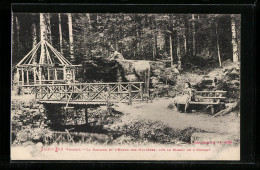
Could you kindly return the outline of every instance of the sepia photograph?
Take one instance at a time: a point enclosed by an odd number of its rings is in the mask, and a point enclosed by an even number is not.
[[[11,160],[169,160],[173,161],[180,160],[240,160],[240,76],[241,14],[200,14],[152,13],[14,13],[12,15],[11,44],[12,48],[11,99]]]

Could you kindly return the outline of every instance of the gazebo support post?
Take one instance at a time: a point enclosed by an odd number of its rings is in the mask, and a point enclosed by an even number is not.
[[[63,70],[63,80],[67,79],[66,78],[66,67],[64,65]]]
[[[36,85],[36,69],[35,65],[33,69],[34,75],[34,85]]]
[[[55,68],[55,80],[57,80],[57,68]]]
[[[27,83],[29,86],[29,74],[27,69],[26,72]]]
[[[42,74],[41,70],[42,70],[40,66],[39,69],[39,75],[38,73],[39,77],[39,84],[41,84],[41,77],[42,79],[41,75],[42,76],[41,72]]]
[[[22,85],[24,85],[24,71],[22,67]]]
[[[73,82],[75,82],[75,72],[74,68],[72,72],[73,74],[72,73],[73,78]]]
[[[47,71],[48,82],[50,79],[50,71],[48,66]]]
[[[17,71],[18,83],[18,87],[20,83],[20,74],[19,73],[20,69],[18,68],[17,67]]]

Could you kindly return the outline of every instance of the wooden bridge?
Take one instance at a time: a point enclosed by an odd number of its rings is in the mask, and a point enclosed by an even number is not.
[[[22,88],[23,93],[28,94],[35,94],[35,99],[40,103],[65,104],[67,108],[69,104],[76,105],[91,105],[89,104],[96,105],[94,104],[101,105],[109,103],[117,103],[119,102],[132,104],[130,103],[134,102],[148,100],[147,96],[148,90],[144,86],[144,82],[115,82],[111,83],[84,83],[62,84],[52,84],[30,85],[23,85]]]

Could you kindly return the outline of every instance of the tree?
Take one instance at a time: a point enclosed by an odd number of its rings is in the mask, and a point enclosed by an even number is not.
[[[61,20],[61,15],[59,12],[58,16],[59,24],[59,36],[60,48],[60,52],[63,56],[63,48],[62,44],[63,40],[62,33]]]
[[[32,18],[32,26],[31,30],[32,40],[32,48],[34,48],[37,44],[38,43],[37,40],[37,36],[36,27],[35,14]],[[36,60],[35,57],[34,55],[33,62],[37,61]]]
[[[176,46],[177,50],[176,48],[177,53],[178,63],[178,69],[181,69],[182,65],[181,61],[180,46],[180,38],[179,33],[180,35],[179,30],[180,32],[179,28],[177,28],[176,32],[177,38],[176,36],[177,42],[177,48]]]
[[[14,44],[14,17],[12,13],[12,22],[11,20],[12,24],[12,50],[13,52]]]
[[[232,37],[232,41],[233,51],[232,49],[233,53],[233,62],[238,62],[239,56],[238,48],[237,33],[236,23],[235,19],[235,15],[231,15],[231,25]]]
[[[75,61],[74,52],[74,45],[73,36],[72,21],[72,17],[70,13],[67,14],[68,18],[68,22],[69,36],[70,53],[70,57],[73,63]]]
[[[32,25],[32,30],[31,28],[32,34],[31,32],[32,36],[32,48],[34,48],[37,44],[37,40],[36,27],[35,22],[33,22]]]
[[[89,53],[89,49],[87,45],[86,46],[87,42],[87,36],[90,36],[88,35],[89,33],[90,28],[91,30],[91,25],[90,14],[88,13],[87,12],[84,18],[85,18],[84,35],[83,35],[84,37],[84,54],[86,57]]]
[[[40,14],[40,40],[42,41],[46,41],[47,39],[46,34],[47,34],[45,18],[45,14],[41,13]],[[42,44],[41,48],[40,61],[40,63],[44,63],[46,59],[45,56],[46,58],[46,52],[44,47]]]
[[[20,47],[21,49],[20,40],[20,24],[17,16],[16,19],[16,34],[17,48],[18,56],[20,53]]]
[[[45,15],[45,20],[46,34],[46,38],[49,43],[52,44],[52,40],[51,27],[50,18],[50,14],[48,13],[46,14]]]
[[[193,56],[197,55],[196,54],[196,43],[195,40],[196,42],[195,37],[196,32],[195,27],[195,18],[193,13],[192,15],[192,21],[191,19],[192,25],[192,44]]]
[[[220,53],[219,41],[218,28],[218,24],[216,20],[215,24],[216,28],[216,37],[217,51],[219,64],[220,68],[222,65]]]
[[[171,67],[173,67],[173,55],[172,42],[172,33],[170,33],[169,38],[170,45],[169,43],[170,47],[170,53],[171,63]]]
[[[153,26],[154,35],[154,39],[153,43],[154,41],[153,50],[153,59],[154,61],[157,56],[158,56],[157,43],[157,28],[155,20],[154,22],[153,20],[153,25],[152,28]],[[154,20],[155,17],[153,17],[153,19]]]
[[[18,61],[21,56],[25,55],[28,50],[35,45],[37,41],[44,40],[49,42],[62,53],[65,57],[69,57],[74,63],[80,63],[84,60],[88,60],[95,56],[100,56],[105,58],[109,55],[112,48],[119,51],[123,55],[125,59],[144,60],[157,60],[162,59],[171,60],[171,66],[178,63],[179,69],[190,64],[197,65],[192,60],[194,55],[203,59],[214,61],[220,65],[222,61],[230,58],[235,62],[239,60],[240,36],[240,18],[236,15],[208,15],[202,14],[198,15],[192,14],[121,14],[93,14],[84,13],[66,14],[49,14],[45,13],[33,15],[31,14],[17,14],[15,13],[12,18],[13,25],[12,38],[13,52],[14,60]],[[44,55],[44,48],[42,50]]]

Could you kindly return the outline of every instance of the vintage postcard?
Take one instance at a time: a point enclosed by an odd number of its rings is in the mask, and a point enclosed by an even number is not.
[[[12,79],[11,114],[11,160],[151,160],[155,161],[164,160],[240,160],[240,44],[241,16],[237,14],[224,14],[120,13],[12,13]]]

